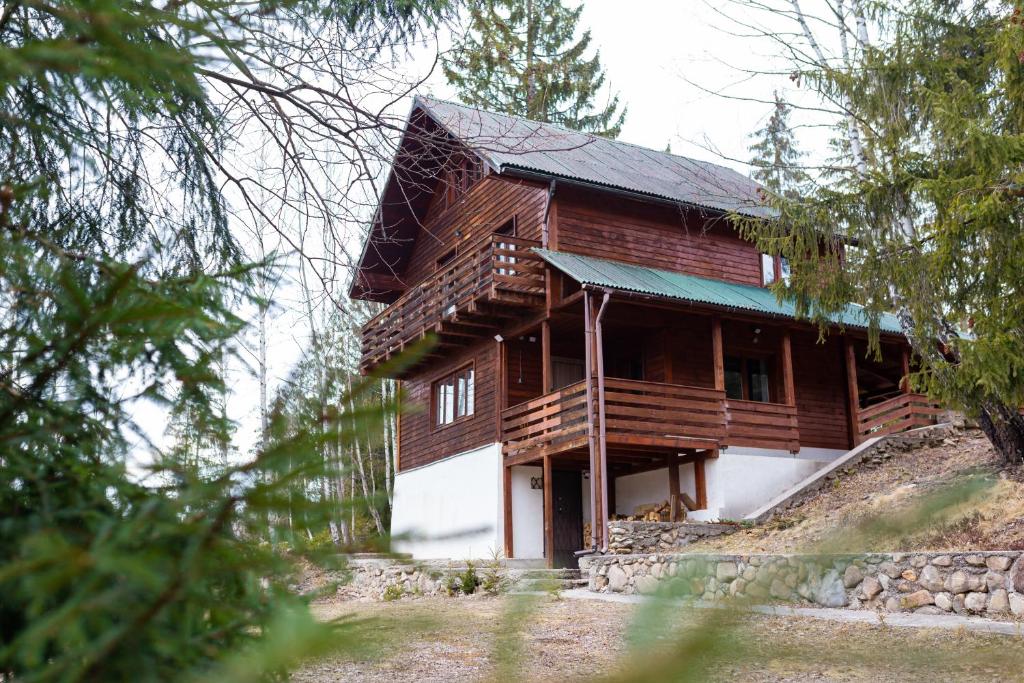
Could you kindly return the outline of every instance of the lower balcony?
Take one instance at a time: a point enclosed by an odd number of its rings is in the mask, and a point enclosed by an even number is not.
[[[861,408],[857,412],[857,428],[859,441],[916,428],[935,424],[938,416],[943,410],[936,404],[923,395],[914,393],[903,393],[886,400]]]
[[[594,381],[592,405],[594,437],[599,438],[602,419],[608,451],[617,455],[717,449],[733,444],[799,450],[799,433],[795,406],[726,399],[725,391],[711,388],[612,378],[606,378],[603,410],[597,398],[597,385]],[[502,411],[501,423],[503,450],[509,464],[522,464],[550,455],[577,452],[585,455],[588,445],[587,393],[585,381],[579,381],[564,388],[530,400]]]

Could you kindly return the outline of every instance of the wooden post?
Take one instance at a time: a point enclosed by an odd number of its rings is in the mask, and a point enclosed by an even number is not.
[[[784,329],[781,341],[781,360],[784,391],[784,401],[786,405],[792,406],[796,405],[791,344],[791,331],[787,328]]]
[[[901,359],[902,369],[901,388],[904,393],[911,393],[911,389],[909,380],[910,368],[910,354],[908,348],[904,346],[901,350]]]
[[[662,353],[664,369],[664,382],[668,384],[674,384],[673,356],[671,347],[672,335],[668,329],[662,331]]]
[[[696,502],[696,508],[699,510],[707,509],[708,504],[707,497],[707,490],[705,464],[706,457],[698,457],[694,462],[694,471]]]
[[[844,351],[847,382],[848,408],[852,447],[856,447],[860,443],[859,424],[859,394],[856,370],[856,358],[854,346],[849,336],[844,335]]]
[[[712,317],[712,333],[713,355],[715,389],[720,391],[725,389],[724,370],[724,357],[722,333],[721,320],[717,314]]]
[[[679,464],[677,454],[673,453],[666,457],[669,482],[669,492],[670,512],[669,521],[674,522],[679,521],[680,490],[679,483]]]
[[[496,424],[496,442],[503,443],[502,434],[502,423],[501,414],[507,403],[506,351],[503,340],[496,340],[496,377],[498,385],[498,389],[495,402]]]
[[[550,454],[543,455],[543,514],[544,536],[544,553],[547,567],[552,568],[554,563],[553,552],[553,510],[552,477],[551,458]]]
[[[616,497],[615,493],[616,477],[614,473],[608,472],[607,482],[608,498],[608,510],[604,512],[609,518],[616,512]]]
[[[552,380],[551,347],[550,324],[547,319],[541,323],[542,374],[542,393],[547,393],[552,391]]]
[[[510,559],[514,557],[513,516],[512,511],[512,474],[511,467],[507,466],[503,466],[503,491],[504,525],[503,533],[504,537],[504,554],[506,559]]]

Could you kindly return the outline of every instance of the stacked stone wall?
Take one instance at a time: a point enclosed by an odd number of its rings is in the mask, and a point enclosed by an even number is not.
[[[734,525],[692,522],[652,522],[615,520],[609,522],[608,533],[609,537],[608,554],[643,554],[671,552],[702,538],[712,537],[734,532],[738,527]]]
[[[713,601],[734,598],[756,602],[776,602],[897,612],[974,614],[1003,619],[1024,618],[1024,554],[1020,551],[961,553],[889,553],[854,555],[704,555],[682,554],[614,555],[581,559],[581,568],[591,591],[622,593],[653,593],[660,590],[671,595]]]

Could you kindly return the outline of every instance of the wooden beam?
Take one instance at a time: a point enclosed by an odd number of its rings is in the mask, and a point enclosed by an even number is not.
[[[664,329],[661,334],[662,342],[662,354],[664,370],[664,381],[668,384],[674,384],[673,373],[674,375],[672,347],[671,344],[672,336],[668,329]]]
[[[784,328],[781,340],[781,358],[784,393],[784,404],[791,406],[796,406],[795,387],[793,368],[791,341],[791,334],[789,328]]]
[[[509,466],[503,466],[503,501],[504,523],[503,533],[504,537],[504,554],[506,559],[514,558],[513,525],[512,498],[512,468]]]
[[[669,521],[674,522],[679,520],[680,493],[679,478],[679,460],[676,454],[672,454],[666,457],[669,482],[669,498],[670,506]]]
[[[694,461],[694,471],[696,502],[697,509],[702,510],[707,509],[708,503],[705,464],[705,458],[699,458]]]
[[[506,354],[506,350],[503,341],[496,341],[496,377],[498,384],[498,390],[495,403],[496,421],[496,442],[502,442],[502,423],[501,414],[507,403]]]
[[[542,362],[542,393],[549,393],[552,389],[552,372],[550,322],[546,320],[541,323],[541,340]]]
[[[724,355],[722,334],[721,317],[715,314],[712,318],[712,337],[713,359],[715,389],[720,390],[725,390],[724,369]]]
[[[607,514],[609,518],[616,512],[616,478],[617,476],[614,472],[608,471],[608,480],[607,484],[608,488],[608,509]]]
[[[551,456],[545,455],[543,459],[543,514],[544,536],[544,554],[548,568],[553,568],[554,561],[553,554],[553,504]]]
[[[848,414],[852,447],[856,447],[860,442],[858,423],[859,411],[859,393],[857,380],[855,347],[850,337],[843,335],[844,347],[845,369],[847,384]]]
[[[901,356],[902,376],[900,386],[904,393],[911,393],[911,389],[909,380],[910,368],[910,355],[908,347],[904,346],[901,349]]]

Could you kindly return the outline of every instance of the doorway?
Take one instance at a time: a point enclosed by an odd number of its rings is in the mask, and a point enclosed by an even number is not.
[[[552,470],[553,534],[553,566],[557,568],[578,566],[575,553],[582,548],[583,541],[582,500],[582,481],[581,472],[568,470]]]

